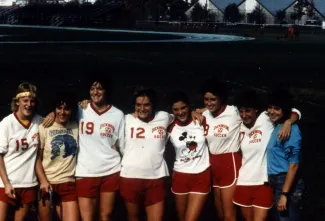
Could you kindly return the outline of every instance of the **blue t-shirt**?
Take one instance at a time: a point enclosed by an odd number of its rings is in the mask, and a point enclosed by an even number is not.
[[[280,124],[275,127],[267,146],[267,171],[269,175],[274,175],[288,171],[289,164],[299,164],[300,153],[301,145],[301,133],[298,126],[296,124],[292,125],[290,137],[285,141],[281,142],[278,138],[278,133],[282,126],[282,124]]]

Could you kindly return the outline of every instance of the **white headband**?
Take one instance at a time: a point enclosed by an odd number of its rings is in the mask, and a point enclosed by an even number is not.
[[[20,92],[22,93],[18,93],[16,96],[16,99],[18,99],[22,97],[27,97],[28,96],[35,97],[35,94],[30,92]]]

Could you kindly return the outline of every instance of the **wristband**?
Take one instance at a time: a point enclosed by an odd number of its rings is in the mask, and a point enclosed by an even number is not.
[[[282,192],[281,195],[283,195],[287,197],[289,194],[289,192]]]

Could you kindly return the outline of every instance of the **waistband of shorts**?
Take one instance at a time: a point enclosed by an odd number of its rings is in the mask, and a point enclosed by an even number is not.
[[[240,151],[235,151],[237,152],[229,152],[217,154],[214,154],[210,153],[210,155],[215,156],[227,155],[232,154],[241,154]]]
[[[287,172],[280,172],[282,173],[275,174],[271,174],[268,176],[272,177],[276,177],[280,176],[287,175]]]

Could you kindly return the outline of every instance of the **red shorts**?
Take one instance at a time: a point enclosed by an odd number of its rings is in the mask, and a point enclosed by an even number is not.
[[[116,172],[116,173],[106,176],[102,177],[86,177],[79,179],[76,180],[77,191],[77,195],[78,197],[89,198],[94,198],[99,197],[100,193],[105,192],[114,192],[119,190],[120,183],[120,172]]]
[[[30,187],[28,188],[15,188],[15,193],[16,199],[9,198],[5,193],[5,189],[4,188],[0,188],[0,201],[10,204],[14,206],[19,206],[30,203],[36,200],[37,198],[37,187]]]
[[[65,182],[67,183],[55,184],[51,184],[53,191],[53,200],[56,202],[64,202],[77,201],[76,184],[75,182]],[[42,199],[49,199],[49,194],[45,192],[42,192],[41,195]]]
[[[127,202],[136,204],[140,204],[144,203],[145,206],[148,206],[153,205],[160,202],[164,200],[166,195],[166,187],[164,178],[154,179],[143,179],[127,178],[121,177],[120,188],[120,193],[123,199]]]
[[[210,192],[211,184],[211,174],[210,167],[203,172],[196,174],[185,173],[174,171],[172,178],[172,186],[171,191],[175,194],[180,195],[192,193],[197,194],[207,194]]]
[[[234,185],[238,177],[238,173],[241,166],[242,161],[242,157],[239,152],[234,152],[236,153],[226,153],[217,155],[211,154],[210,155],[210,159],[212,175],[213,187],[226,188],[231,186]]]
[[[236,187],[236,191],[233,198],[233,202],[238,205],[244,207],[255,207],[265,209],[270,209],[273,205],[273,195],[272,188],[268,185],[243,186],[239,185],[237,186]]]

